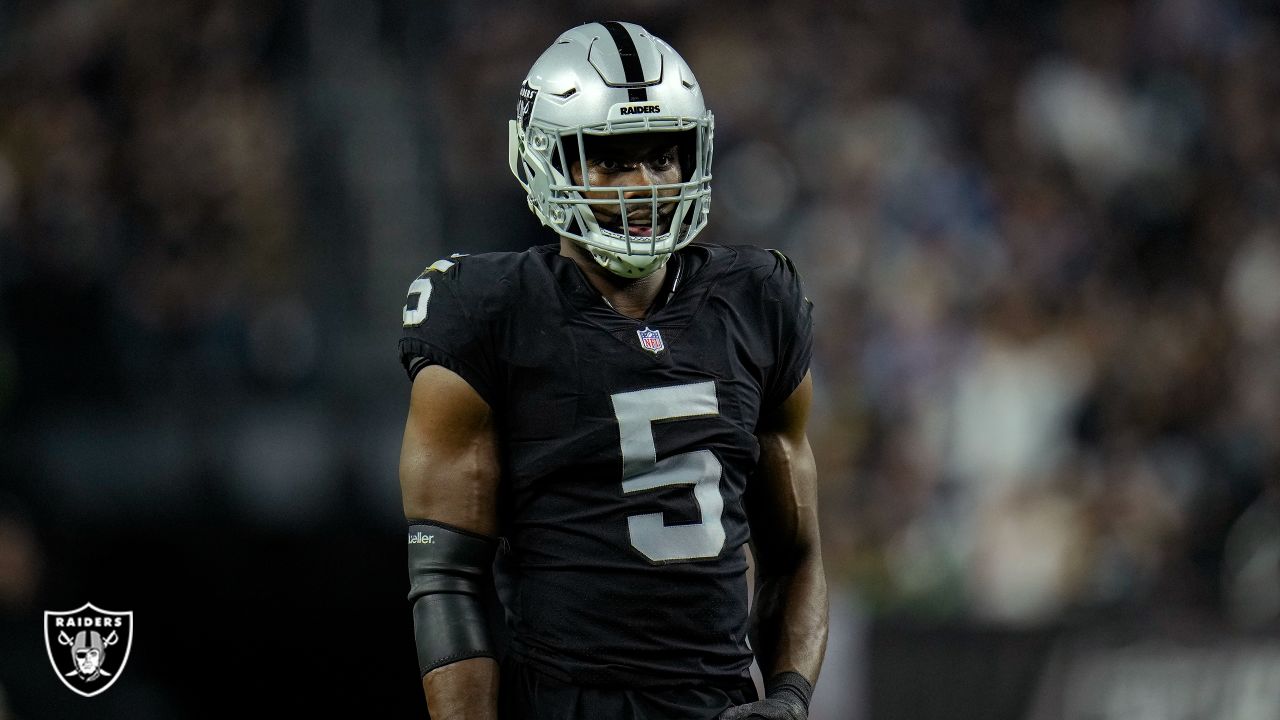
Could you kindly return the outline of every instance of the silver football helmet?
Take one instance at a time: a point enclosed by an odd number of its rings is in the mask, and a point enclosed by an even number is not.
[[[561,235],[585,247],[600,264],[618,275],[631,278],[645,277],[664,265],[673,253],[688,244],[708,224],[714,116],[705,107],[701,89],[688,65],[672,47],[636,24],[621,22],[588,23],[563,33],[532,66],[520,90],[516,119],[510,122],[510,169],[527,193],[529,206],[542,223]],[[585,170],[580,184],[573,181],[571,163],[587,156],[585,137],[654,132],[677,134],[682,173],[681,182],[661,185],[593,187]],[[623,218],[647,206],[652,235],[632,234],[624,221],[618,229],[601,226],[592,207],[609,207],[607,214]],[[665,232],[659,233],[659,218],[671,218]],[[586,192],[608,194],[602,198],[586,197]]]

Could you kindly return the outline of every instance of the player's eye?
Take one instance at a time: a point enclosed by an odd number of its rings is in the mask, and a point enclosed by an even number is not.
[[[665,170],[671,168],[676,162],[675,150],[670,150],[655,157],[651,162],[651,166],[657,170]]]
[[[592,163],[596,169],[606,173],[615,173],[623,170],[623,164],[618,160],[613,158],[594,159]]]

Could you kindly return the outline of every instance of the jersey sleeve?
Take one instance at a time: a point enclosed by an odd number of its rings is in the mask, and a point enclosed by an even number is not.
[[[813,353],[812,302],[805,296],[800,277],[790,259],[777,250],[770,250],[775,262],[763,283],[768,311],[773,324],[775,345],[777,357],[766,379],[763,402],[766,409],[776,407],[786,400],[799,385],[808,371]]]
[[[400,360],[411,382],[422,368],[432,364],[443,366],[462,377],[492,407],[497,407],[497,365],[489,330],[491,324],[482,320],[483,301],[472,297],[461,277],[461,267],[455,261],[441,260],[429,267],[411,283],[402,314],[402,334],[399,344]]]

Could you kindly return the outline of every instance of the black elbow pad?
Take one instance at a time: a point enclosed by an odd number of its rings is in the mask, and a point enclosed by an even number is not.
[[[408,553],[410,584],[409,600],[413,609],[416,644],[421,674],[451,663],[474,657],[494,657],[483,599],[491,582],[490,576],[497,547],[497,540],[426,520],[410,520],[408,536]]]

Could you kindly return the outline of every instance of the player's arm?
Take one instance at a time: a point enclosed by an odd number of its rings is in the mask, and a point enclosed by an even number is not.
[[[414,379],[399,468],[404,512],[410,523],[410,536],[421,541],[410,545],[410,569],[414,600],[415,632],[420,662],[425,672],[422,683],[432,720],[497,720],[498,667],[488,647],[488,631],[476,587],[487,580],[493,555],[491,544],[496,531],[496,493],[500,476],[494,422],[490,407],[462,377],[436,364],[423,368]],[[413,524],[422,519],[434,524]]]
[[[778,408],[763,418],[757,434],[762,452],[756,474],[747,490],[746,501],[756,563],[756,589],[752,623],[753,646],[768,690],[768,700],[727,710],[722,718],[778,718],[788,720],[806,718],[809,697],[819,674],[826,646],[828,623],[828,595],[821,556],[816,501],[816,468],[806,429],[813,389],[809,374]]]

